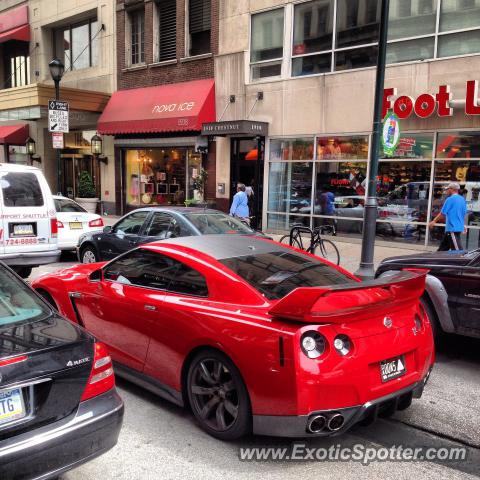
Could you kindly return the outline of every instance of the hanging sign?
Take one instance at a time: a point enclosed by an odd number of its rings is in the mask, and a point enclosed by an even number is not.
[[[382,134],[382,144],[385,156],[393,156],[398,145],[400,140],[400,123],[398,117],[394,113],[390,113],[385,116],[383,121]]]

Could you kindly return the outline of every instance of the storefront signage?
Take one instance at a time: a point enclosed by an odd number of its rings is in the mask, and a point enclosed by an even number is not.
[[[452,94],[449,85],[440,85],[436,94],[423,93],[415,99],[407,95],[397,96],[397,88],[388,88],[384,90],[383,107],[383,118],[390,109],[401,120],[409,118],[413,113],[420,118],[427,118],[433,115],[436,110],[438,117],[448,117],[453,115]],[[465,103],[465,113],[468,115],[480,115],[480,106],[478,98],[478,80],[472,80],[467,82],[466,86]],[[394,101],[391,97],[397,97]]]
[[[52,144],[54,149],[63,149],[64,147],[64,136],[62,132],[52,132]]]
[[[230,136],[241,135],[251,135],[268,136],[268,123],[264,122],[258,122],[246,120],[239,120],[237,121],[229,121],[205,123],[202,126],[202,135]]]
[[[155,105],[152,110],[152,114],[159,114],[167,112],[171,113],[172,112],[184,112],[191,111],[195,106],[195,102],[191,101],[180,103],[173,103],[167,104]]]
[[[48,105],[48,128],[49,132],[58,132],[69,133],[69,106],[68,102],[55,100],[49,100]]]
[[[382,129],[382,144],[385,155],[389,156],[393,156],[398,145],[400,140],[400,123],[398,118],[395,114],[389,113],[384,119]]]

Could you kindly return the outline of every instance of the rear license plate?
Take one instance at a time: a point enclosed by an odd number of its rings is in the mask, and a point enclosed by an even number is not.
[[[405,359],[403,355],[396,358],[385,360],[380,363],[380,370],[382,382],[386,382],[403,375],[406,373]]]
[[[70,229],[83,229],[83,225],[82,222],[69,222],[69,225]]]
[[[13,225],[13,235],[16,236],[31,236],[35,235],[34,229],[32,224],[17,224]]]
[[[2,425],[22,418],[26,416],[26,413],[22,393],[20,388],[15,389],[0,391],[0,425]]]

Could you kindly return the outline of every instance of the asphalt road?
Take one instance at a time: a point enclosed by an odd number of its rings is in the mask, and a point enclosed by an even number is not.
[[[406,447],[466,447],[468,456],[465,461],[372,462],[366,467],[357,462],[283,461],[248,462],[239,460],[239,448],[244,447],[290,447],[293,441],[263,437],[249,437],[233,443],[221,442],[210,437],[198,428],[189,412],[175,406],[124,380],[117,380],[117,386],[125,402],[125,419],[118,445],[104,455],[64,475],[62,480],[155,479],[193,478],[198,479],[253,479],[268,476],[270,480],[297,478],[320,478],[339,479],[352,478],[381,479],[461,479],[480,478],[480,341],[452,336],[443,350],[437,353],[437,362],[422,398],[414,401],[411,407],[388,420],[381,419],[368,427],[358,426],[345,435],[331,439],[319,439],[297,442],[309,448],[328,448],[332,446],[352,446],[356,444],[390,447],[397,444]],[[73,264],[74,257],[66,257],[62,263],[35,269],[32,278],[45,271],[52,271]]]

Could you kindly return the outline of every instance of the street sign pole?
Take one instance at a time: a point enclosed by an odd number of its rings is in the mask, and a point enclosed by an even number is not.
[[[367,279],[374,278],[374,250],[376,229],[377,211],[377,194],[376,189],[377,185],[379,145],[382,129],[382,117],[386,56],[388,28],[389,6],[389,0],[382,0],[379,41],[378,59],[377,63],[373,128],[370,151],[370,164],[364,212],[364,219],[360,268],[354,273],[362,279]]]
[[[61,153],[60,149],[56,149],[56,153],[57,175],[57,194],[62,192],[62,172],[61,157]],[[54,81],[55,87],[55,97],[58,102],[60,99],[59,82],[60,81],[56,80]]]

